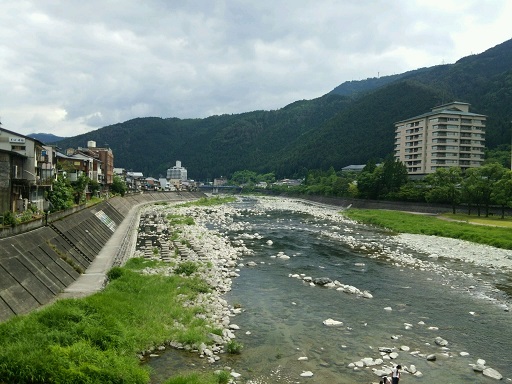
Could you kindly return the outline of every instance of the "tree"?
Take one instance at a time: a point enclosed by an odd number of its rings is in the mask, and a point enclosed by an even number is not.
[[[256,172],[247,170],[242,170],[244,171],[236,171],[232,176],[230,180],[233,184],[240,185],[248,185],[257,183],[258,175]]]
[[[460,202],[462,194],[461,190],[462,174],[460,167],[452,167],[448,169],[442,168],[438,168],[435,173],[426,176],[426,181],[430,186],[425,196],[427,202],[447,203],[451,204],[453,213],[456,214],[456,207]]]
[[[101,187],[99,183],[95,180],[89,180],[88,187],[89,191],[93,197],[94,196],[95,196],[100,189]]]
[[[110,188],[111,192],[117,194],[121,194],[119,195],[124,196],[126,192],[127,188],[126,184],[122,179],[122,178],[116,175],[113,179],[113,182]]]
[[[408,177],[407,170],[404,164],[398,160],[394,159],[392,156],[388,156],[382,164],[377,166],[371,161],[364,167],[357,179],[357,185],[361,197],[370,199],[389,198],[397,194],[400,190],[400,188],[408,182]]]
[[[73,189],[70,185],[68,180],[61,175],[59,175],[56,181],[53,182],[52,186],[52,190],[48,192],[48,199],[51,205],[51,211],[57,211],[63,210],[73,206]]]
[[[395,195],[397,200],[404,201],[423,202],[427,199],[425,198],[426,190],[425,181],[408,181],[406,184],[402,185],[399,191]]]
[[[504,174],[506,170],[501,164],[495,163],[490,163],[477,168],[477,172],[481,179],[481,183],[480,181],[479,184],[482,189],[482,195],[483,203],[485,208],[486,218],[489,214],[489,207],[491,203],[491,194],[495,187],[495,184],[501,179]]]
[[[501,206],[501,218],[504,219],[505,213],[505,207],[512,207],[512,171],[506,170],[500,179],[494,185],[491,194],[491,198],[492,202]]]
[[[481,178],[477,168],[471,168],[466,171],[465,176],[462,182],[462,200],[468,204],[468,213],[470,216],[472,207],[474,204],[477,208],[477,213],[479,217],[481,213],[481,206],[483,202],[483,185],[486,182]]]
[[[382,172],[380,176],[381,192],[380,191],[381,197],[388,197],[392,194],[397,193],[403,185],[407,184],[408,180],[408,176],[407,169],[403,163],[397,159],[390,155],[385,160],[382,166]]]
[[[80,204],[80,203],[85,201],[85,192],[88,184],[90,180],[89,178],[82,174],[78,176],[77,180],[70,183],[71,186],[73,190],[73,195],[75,204]]]

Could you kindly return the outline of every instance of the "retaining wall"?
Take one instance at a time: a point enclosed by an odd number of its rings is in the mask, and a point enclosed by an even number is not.
[[[174,201],[193,200],[205,196],[203,193],[181,192],[156,192],[113,198],[92,207],[83,209],[54,221],[49,220],[47,227],[40,223],[38,228],[12,236],[0,239],[0,323],[14,316],[27,313],[51,301],[85,271],[133,207],[140,204],[162,201]]]

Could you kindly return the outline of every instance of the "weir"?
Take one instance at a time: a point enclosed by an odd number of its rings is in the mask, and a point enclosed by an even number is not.
[[[86,274],[88,269],[115,233],[118,242],[112,250],[106,253],[106,265],[111,266],[126,259],[126,253],[132,250],[127,245],[130,241],[132,225],[120,225],[126,220],[138,220],[138,208],[143,205],[158,202],[174,202],[195,200],[205,196],[202,192],[156,192],[113,198],[75,213],[36,229],[0,240],[0,323],[15,316],[28,313],[53,301],[74,283]],[[94,278],[104,280],[104,271]]]

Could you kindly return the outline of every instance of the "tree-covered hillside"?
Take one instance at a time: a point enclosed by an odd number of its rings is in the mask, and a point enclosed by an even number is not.
[[[238,170],[248,169],[260,173],[275,172],[277,177],[305,175],[307,169],[328,169],[331,165],[336,169],[352,164],[364,164],[370,159],[382,159],[393,151],[394,122],[427,112],[437,105],[453,101],[470,102],[472,112],[488,115],[486,145],[491,149],[510,143],[512,112],[512,39],[481,54],[463,58],[454,64],[435,66],[381,79],[345,83],[325,96],[312,100],[298,101],[276,111],[256,111],[239,114],[214,116],[203,119],[188,119],[144,117],[113,125],[59,142],[61,148],[85,146],[88,140],[95,140],[100,147],[107,143],[114,150],[115,166],[142,172],[148,176],[160,177],[179,159],[188,170],[190,178],[203,179],[229,175]]]
[[[256,111],[239,114],[214,116],[203,119],[187,119],[148,117],[135,119],[109,126],[59,142],[59,147],[63,149],[70,147],[85,147],[88,140],[95,140],[98,146],[108,145],[114,151],[114,166],[142,172],[155,177],[166,174],[166,169],[173,166],[176,160],[180,160],[187,169],[190,178],[203,179],[226,176],[239,169],[251,169],[264,173],[271,168],[279,154],[288,152],[302,135],[319,127],[342,110],[352,104],[350,99],[334,95],[327,95],[310,101],[297,101],[277,111]]]

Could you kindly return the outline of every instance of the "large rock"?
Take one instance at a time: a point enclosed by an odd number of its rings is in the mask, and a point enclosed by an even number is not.
[[[331,319],[331,318],[324,320],[323,323],[324,325],[329,326],[335,327],[336,326],[342,326],[343,324],[343,322]]]
[[[317,285],[322,285],[322,286],[332,282],[332,280],[330,278],[326,277],[319,277],[321,278],[317,278],[313,279],[313,282]]]
[[[487,367],[489,368],[485,368],[482,373],[483,373],[484,376],[498,380],[501,380],[503,376],[497,371],[495,369],[491,368]]]

